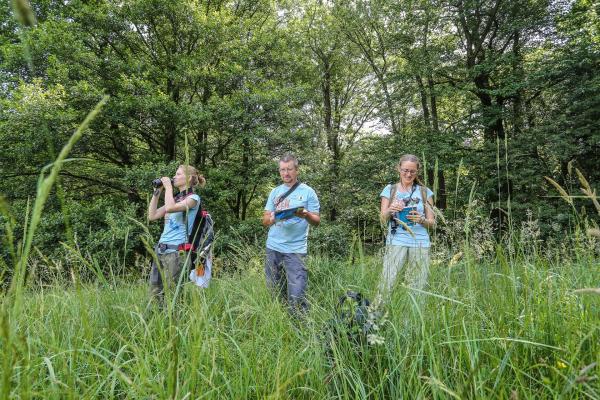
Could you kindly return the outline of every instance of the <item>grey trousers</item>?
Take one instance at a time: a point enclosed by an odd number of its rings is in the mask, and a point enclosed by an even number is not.
[[[305,312],[308,308],[305,296],[308,276],[304,261],[306,254],[296,253],[283,253],[267,248],[266,253],[265,273],[267,285],[275,295],[283,301],[286,301],[292,313]],[[287,297],[284,297],[286,282],[287,277]],[[283,269],[285,269],[285,279],[283,275]]]
[[[170,253],[157,255],[159,266],[153,261],[150,276],[150,295],[163,303],[165,287],[168,290],[172,290],[178,283],[182,271],[187,271],[190,262],[190,258],[187,253],[180,254],[179,252],[172,252]]]
[[[403,273],[403,279],[408,287],[422,290],[426,287],[429,271],[429,248],[425,247],[411,247],[391,245],[386,245],[383,261],[383,269],[379,284],[379,291],[385,299],[389,295],[399,275]]]

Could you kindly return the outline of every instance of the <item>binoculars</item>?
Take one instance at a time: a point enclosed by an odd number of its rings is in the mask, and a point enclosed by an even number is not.
[[[163,183],[161,179],[159,178],[155,179],[151,182],[151,183],[154,188],[159,188],[163,186]],[[173,179],[171,178],[170,180],[173,185]]]

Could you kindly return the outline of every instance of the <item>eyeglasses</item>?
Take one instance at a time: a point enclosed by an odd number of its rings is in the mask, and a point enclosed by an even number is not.
[[[291,167],[293,168],[281,168],[280,167],[279,172],[291,172],[295,170],[295,168]]]
[[[417,174],[418,171],[417,170],[413,170],[401,168],[400,171],[401,173],[413,175]]]

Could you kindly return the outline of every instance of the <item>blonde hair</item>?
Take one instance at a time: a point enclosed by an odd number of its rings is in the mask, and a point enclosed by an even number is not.
[[[421,169],[421,163],[420,159],[416,156],[411,154],[406,154],[402,155],[396,167],[397,170],[400,175],[400,173],[401,165],[405,162],[412,162],[417,164],[417,173],[415,179],[416,182],[421,186],[426,188],[419,176],[419,173]]]
[[[206,180],[203,175],[199,174],[199,171],[194,167],[190,165],[185,165],[181,164],[178,168],[182,168],[189,182],[192,187],[198,187],[196,186],[202,187],[206,185]]]

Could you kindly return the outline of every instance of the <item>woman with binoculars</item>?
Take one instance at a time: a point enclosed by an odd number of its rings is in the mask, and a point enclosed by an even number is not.
[[[433,192],[424,186],[418,176],[421,166],[420,160],[415,156],[410,154],[406,154],[401,157],[396,167],[399,174],[399,182],[386,186],[380,194],[381,200],[380,210],[382,221],[388,225],[386,245],[383,261],[383,268],[378,290],[384,297],[388,295],[397,278],[398,274],[405,268],[404,275],[407,286],[421,291],[427,283],[429,268],[429,253],[430,241],[427,229],[435,226],[435,219],[432,200]]]
[[[184,247],[188,240],[196,215],[200,209],[201,201],[200,196],[193,191],[196,186],[204,186],[206,182],[205,178],[193,167],[189,165],[179,165],[174,178],[164,177],[152,182],[155,189],[148,208],[148,219],[152,221],[163,218],[165,222],[163,231],[155,250],[157,257],[153,263],[150,278],[150,291],[152,296],[156,297],[162,303],[165,285],[169,286],[178,283],[181,271],[187,271],[187,264],[191,261]],[[164,206],[157,208],[160,194],[164,191]],[[179,189],[179,193],[174,197],[173,186]]]

